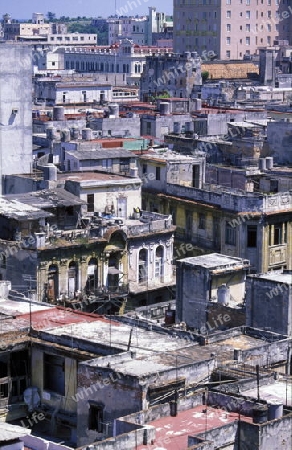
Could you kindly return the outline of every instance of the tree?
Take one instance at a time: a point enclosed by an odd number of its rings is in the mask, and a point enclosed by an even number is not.
[[[209,77],[209,72],[207,71],[203,71],[202,74],[202,80],[203,82],[207,80]]]
[[[56,18],[56,14],[50,11],[49,12],[48,11],[46,15],[47,17],[49,22],[51,22],[55,20]]]

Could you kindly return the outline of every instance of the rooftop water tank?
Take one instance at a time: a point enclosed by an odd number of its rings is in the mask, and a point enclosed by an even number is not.
[[[266,162],[266,167],[269,171],[270,170],[273,168],[273,157],[267,157],[265,158]]]
[[[82,130],[82,139],[88,141],[92,140],[92,132],[91,128],[85,128],[83,129]]]
[[[170,114],[170,106],[169,102],[161,102],[159,107],[160,109],[160,114],[162,115],[166,115]]]
[[[56,121],[61,121],[65,119],[64,111],[65,111],[64,107],[62,106],[54,106],[53,109],[53,120]]]
[[[259,161],[259,168],[261,171],[265,171],[266,169],[266,158],[260,158]]]
[[[74,140],[78,140],[79,136],[79,128],[77,126],[73,126],[70,131],[71,137]]]
[[[50,163],[47,164],[39,167],[44,173],[44,180],[49,181],[57,181],[57,168],[54,164]]]
[[[266,405],[255,405],[253,409],[253,423],[257,424],[261,424],[262,423],[267,422],[268,418],[268,410]]]
[[[119,105],[114,103],[110,104],[109,105],[109,113],[110,115],[116,117],[114,118],[119,118]]]
[[[283,405],[280,401],[274,400],[270,400],[268,406],[268,421],[280,418],[283,416]]]
[[[226,284],[222,284],[222,285],[218,287],[217,292],[218,303],[225,305],[227,305],[230,301],[230,291],[229,287]]]
[[[61,141],[64,142],[69,142],[70,140],[70,130],[68,129],[62,129],[61,132]]]

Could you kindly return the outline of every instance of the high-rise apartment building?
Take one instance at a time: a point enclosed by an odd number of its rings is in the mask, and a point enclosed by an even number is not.
[[[6,175],[27,173],[31,173],[32,163],[32,54],[31,47],[27,45],[17,44],[8,44],[2,43],[0,46],[0,112],[0,196],[5,192],[5,187],[2,192],[2,187],[5,185],[4,180]]]
[[[281,35],[289,30],[292,8],[288,5],[289,0],[174,0],[174,51],[180,53],[187,51],[196,51],[203,57],[215,53],[219,59],[241,59],[246,55],[252,55],[258,52],[258,47],[272,46],[275,40],[282,39]]]

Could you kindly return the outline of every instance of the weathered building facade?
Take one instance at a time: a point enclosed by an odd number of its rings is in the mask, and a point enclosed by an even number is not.
[[[191,179],[183,185],[180,181],[169,181],[164,184],[164,191],[160,182],[159,191],[153,182],[148,180],[143,187],[143,207],[163,213],[172,213],[176,228],[176,238],[192,245],[196,255],[215,250],[226,255],[248,259],[251,264],[251,271],[262,272],[283,268],[290,269],[292,264],[291,239],[291,194],[289,190],[273,193],[260,189],[256,192],[250,192],[217,184],[205,184],[201,187],[195,187]],[[153,159],[151,165],[159,167],[162,163]]]

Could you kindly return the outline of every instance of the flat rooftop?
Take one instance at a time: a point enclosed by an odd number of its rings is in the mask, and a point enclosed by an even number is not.
[[[176,417],[169,416],[160,418],[152,422],[146,424],[156,427],[156,438],[154,444],[141,445],[137,447],[137,450],[173,450],[188,449],[188,436],[203,433],[208,430],[220,427],[229,423],[232,423],[238,420],[239,416],[237,413],[227,412],[221,409],[213,408],[209,406],[201,405],[185,411],[178,412]],[[239,420],[250,422],[252,422],[252,418],[242,415],[241,415]]]
[[[274,402],[284,404],[282,405],[292,406],[292,381],[291,376],[290,378],[279,380],[274,383],[261,386],[259,390],[261,399],[265,400],[270,403]],[[257,398],[257,388],[239,392],[243,395]]]
[[[19,316],[30,312],[34,313],[38,311],[42,311],[48,313],[53,307],[48,304],[26,300],[16,300],[18,301],[0,298],[0,315],[13,316]]]
[[[58,181],[66,181],[68,180],[77,182],[90,181],[109,182],[122,181],[126,183],[137,183],[137,182],[141,183],[141,180],[138,178],[134,178],[111,173],[95,172],[87,171],[89,172],[82,172],[66,173],[58,174]]]
[[[250,275],[249,276],[256,279],[261,279],[274,282],[277,283],[284,283],[292,286],[292,271],[285,273],[274,271],[273,271],[266,273],[262,274]]]
[[[112,368],[119,372],[137,377],[159,371],[167,370],[171,368],[190,365],[196,362],[212,360],[220,353],[220,358],[226,361],[233,361],[234,349],[248,350],[266,344],[264,339],[255,338],[246,334],[240,334],[230,337],[226,333],[226,337],[217,342],[202,346],[194,342],[162,333],[132,326],[124,323],[103,318],[89,323],[73,323],[46,330],[44,337],[56,341],[57,337],[66,339],[69,335],[72,339],[87,341],[99,345],[117,348],[122,352],[128,351],[129,340],[131,335],[130,351],[135,352],[137,357],[126,359],[122,361],[118,358],[112,357],[110,363]],[[88,363],[91,367],[103,366],[102,360],[93,360]],[[62,344],[59,338],[58,343]],[[105,361],[105,365],[110,361]]]
[[[190,257],[179,260],[179,261],[190,265],[203,267],[210,270],[214,269],[223,268],[239,268],[237,267],[247,268],[249,265],[249,261],[245,259],[233,257],[217,253],[213,253],[195,257]]]

